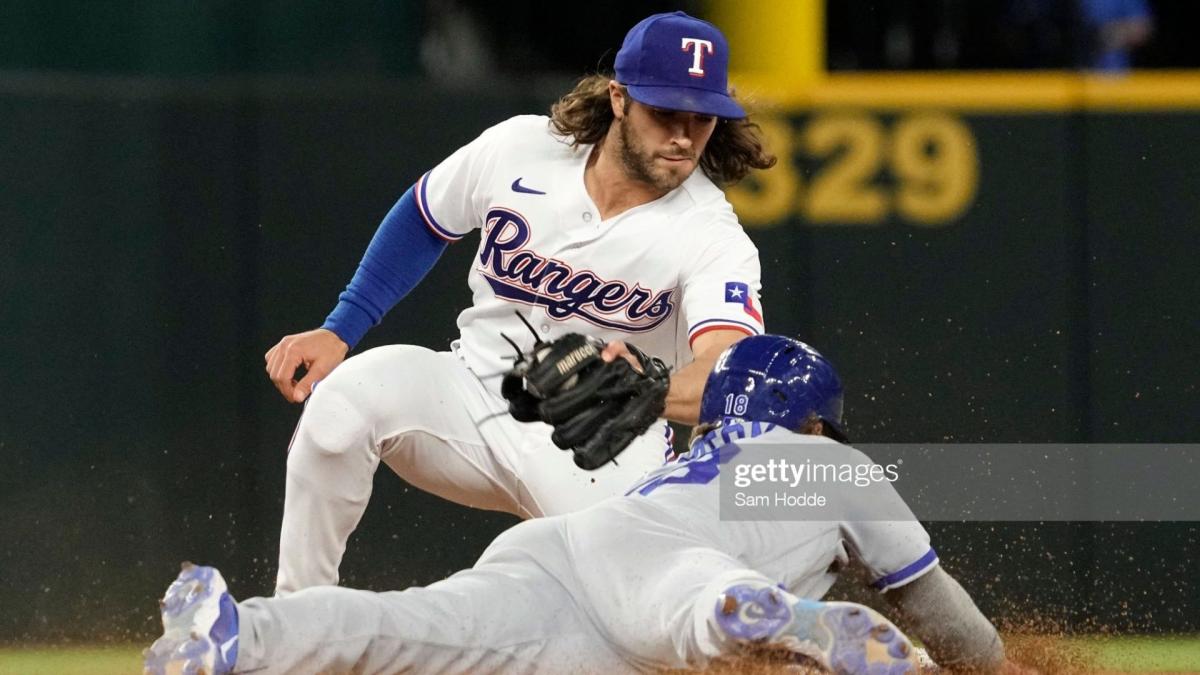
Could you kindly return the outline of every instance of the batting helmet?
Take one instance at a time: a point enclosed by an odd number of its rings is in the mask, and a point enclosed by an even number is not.
[[[706,383],[700,407],[700,423],[718,424],[730,420],[769,422],[793,430],[799,430],[807,419],[814,413],[824,422],[830,436],[840,441],[846,440],[842,423],[843,387],[833,365],[816,351],[804,343],[787,337],[775,335],[761,335],[746,338],[734,344],[720,356]]]

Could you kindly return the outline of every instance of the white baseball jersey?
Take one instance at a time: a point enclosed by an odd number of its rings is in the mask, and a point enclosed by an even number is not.
[[[545,341],[575,331],[606,340],[625,339],[677,368],[691,361],[690,340],[708,330],[726,328],[756,335],[764,330],[757,303],[760,280],[757,254],[720,190],[699,171],[664,197],[602,221],[584,186],[584,171],[592,146],[575,147],[552,133],[546,117],[521,116],[494,126],[423,176],[414,190],[423,219],[435,234],[452,241],[480,228],[480,244],[468,276],[475,302],[458,317],[461,336],[450,355],[397,346],[377,348],[351,358],[334,370],[312,393],[290,449],[277,590],[280,594],[338,582],[338,569],[349,536],[367,506],[376,467],[382,461],[413,485],[463,504],[531,517],[567,513],[620,493],[637,477],[660,463],[670,430],[657,425],[635,440],[618,462],[590,472],[578,468],[553,444],[549,425],[518,423],[507,414],[507,403],[499,394],[500,374],[511,367],[513,353],[502,332],[529,350],[535,340],[514,312],[518,309]],[[421,388],[395,386],[405,382],[421,382]]]
[[[501,338],[501,331],[528,348],[534,339],[513,313],[519,309],[545,340],[576,331],[606,340],[625,339],[677,368],[691,361],[690,342],[706,331],[726,328],[759,335],[764,329],[758,302],[760,270],[756,248],[745,234],[724,194],[699,170],[669,194],[603,221],[585,188],[584,173],[593,145],[572,148],[568,140],[554,133],[546,116],[517,116],[490,128],[423,176],[416,186],[417,203],[429,228],[441,238],[454,242],[474,229],[481,229],[479,249],[468,277],[474,303],[457,318],[462,337],[458,349],[471,369],[482,376],[510,368],[512,348]]]

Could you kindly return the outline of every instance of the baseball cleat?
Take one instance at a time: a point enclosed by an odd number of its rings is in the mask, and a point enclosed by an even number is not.
[[[184,562],[180,573],[159,602],[164,632],[144,654],[144,675],[224,675],[231,672],[237,656],[238,622],[236,604],[228,592],[225,581],[216,569]]]
[[[887,619],[870,608],[849,602],[820,602],[798,598],[776,587],[739,584],[726,589],[717,602],[715,610],[716,623],[723,632],[737,644],[790,653],[798,661],[811,661],[838,675],[914,675],[919,672],[915,650],[906,636]]]

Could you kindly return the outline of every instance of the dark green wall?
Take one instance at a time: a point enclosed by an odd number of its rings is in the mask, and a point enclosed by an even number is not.
[[[272,589],[286,445],[299,410],[283,402],[262,373],[262,354],[279,336],[318,325],[347,279],[382,214],[419,174],[489,124],[519,112],[543,111],[549,101],[535,95],[437,92],[423,82],[349,87],[335,83],[215,85],[205,88],[102,82],[80,89],[10,86],[0,91],[0,351],[5,363],[0,390],[0,641],[145,638],[153,632],[156,597],[182,558],[220,565],[239,597]],[[1200,438],[1196,256],[1200,248],[1199,113],[974,115],[964,118],[978,156],[979,182],[962,216],[931,227],[892,214],[867,224],[805,222],[803,208],[752,234],[763,253],[767,323],[773,331],[800,335],[833,357],[849,386],[849,424],[857,441],[1193,442]],[[931,526],[943,557],[991,613],[1015,620],[1040,614],[1085,627],[1087,618],[1121,629],[1200,630],[1200,587],[1194,579],[1200,532],[1194,524],[935,525]],[[512,518],[465,510],[407,488],[385,470],[344,566],[345,583],[379,590],[429,582],[465,566]],[[362,348],[396,341],[443,347],[455,336],[454,317],[469,300],[464,278],[474,242],[451,248],[424,284],[369,335]],[[809,181],[828,166],[798,151],[785,157]],[[803,113],[786,121],[799,134],[812,120]],[[897,180],[884,168],[871,180],[884,187]],[[890,129],[898,116],[877,116]]]
[[[419,1],[344,0],[337,3],[298,3],[273,0],[245,0],[238,2],[190,2],[186,0],[102,0],[7,0],[0,5],[0,69],[170,76],[200,76],[250,74],[320,74],[324,73],[405,75],[417,72],[424,9]]]

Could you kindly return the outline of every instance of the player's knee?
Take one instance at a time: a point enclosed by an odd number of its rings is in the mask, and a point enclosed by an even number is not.
[[[369,445],[370,430],[366,417],[354,401],[332,387],[323,392],[319,400],[314,394],[303,413],[289,452],[289,465],[313,455],[330,455],[343,454],[355,448],[364,448]]]
[[[411,383],[427,381],[438,357],[436,353],[421,347],[402,345],[393,345],[374,349],[348,359],[317,385],[304,410],[292,448],[292,455],[304,455],[309,453],[340,454],[359,449],[375,449],[381,427],[395,427],[402,416],[420,417],[419,389]]]
[[[319,406],[325,393],[332,393],[364,411],[367,418],[417,408],[427,397],[429,392],[442,377],[446,364],[443,356],[426,348],[412,345],[389,345],[372,349],[348,359],[316,386],[311,404]]]

